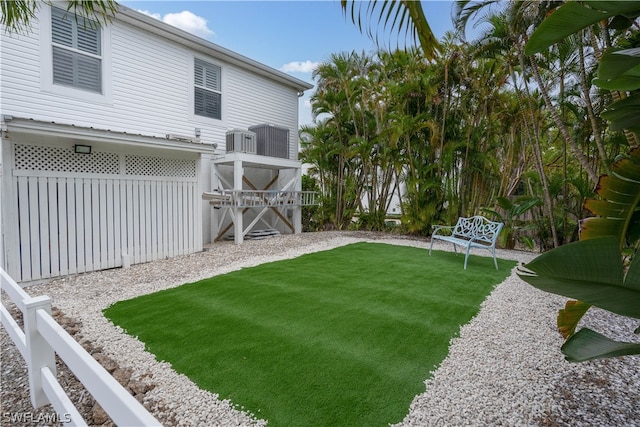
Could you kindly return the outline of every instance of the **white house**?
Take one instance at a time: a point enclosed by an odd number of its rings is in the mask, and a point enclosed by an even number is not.
[[[9,33],[0,28],[1,207],[1,264],[17,282],[29,282],[76,273],[117,267],[201,251],[205,244],[234,231],[237,243],[254,227],[276,228],[284,232],[300,232],[300,205],[311,202],[300,190],[300,163],[298,159],[298,98],[312,85],[123,6],[109,24],[99,25],[69,16],[63,8],[41,3],[28,33]]]

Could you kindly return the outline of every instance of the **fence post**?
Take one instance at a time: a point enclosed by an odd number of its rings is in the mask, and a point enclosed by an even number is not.
[[[49,403],[42,386],[42,379],[41,368],[48,367],[55,377],[56,372],[55,359],[55,354],[53,350],[38,331],[36,323],[36,310],[44,309],[51,316],[51,299],[47,296],[39,296],[24,300],[25,311],[24,312],[24,328],[26,343],[26,361],[28,372],[30,396],[33,407],[38,408]]]

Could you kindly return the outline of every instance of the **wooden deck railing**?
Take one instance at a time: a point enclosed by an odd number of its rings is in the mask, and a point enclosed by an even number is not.
[[[308,206],[317,204],[315,198],[317,193],[310,191],[292,191],[286,190],[282,191],[272,190],[219,190],[215,191],[202,193],[205,200],[210,200],[211,204],[217,207],[235,207],[239,208],[256,207],[285,207]]]
[[[86,426],[87,424],[56,379],[55,353],[57,354],[102,407],[116,425],[129,426],[158,426],[162,424],[154,417],[129,393],[88,353],[51,317],[51,299],[46,296],[31,297],[0,267],[0,287],[23,313],[24,329],[23,331],[4,305],[0,303],[0,315],[2,324],[25,360],[28,372],[30,398],[34,409],[50,403],[66,424],[74,426]]]

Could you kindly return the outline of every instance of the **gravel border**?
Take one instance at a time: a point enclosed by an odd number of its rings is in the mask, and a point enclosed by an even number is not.
[[[478,315],[460,330],[459,336],[452,339],[449,355],[425,382],[425,392],[415,397],[405,418],[398,426],[466,425],[583,426],[595,425],[640,426],[640,357],[635,356],[574,364],[566,362],[559,350],[562,340],[555,328],[555,316],[567,299],[542,292],[524,283],[512,272],[511,276],[496,288],[484,302]],[[108,322],[102,315],[102,310],[115,302],[250,266],[332,248],[359,241],[384,241],[388,243],[428,248],[428,241],[387,234],[351,232],[323,232],[283,236],[236,245],[231,242],[216,243],[205,252],[118,269],[74,276],[27,288],[30,295],[49,295],[64,314],[81,321],[80,335],[120,365],[133,371],[132,376],[150,378],[156,386],[144,396],[144,404],[165,425],[237,426],[267,424],[211,393],[198,389],[188,378],[173,371],[168,363],[155,361],[154,356],[144,351],[144,345]],[[30,411],[24,362],[2,329],[2,425],[20,425],[15,422],[9,423],[7,414]],[[630,336],[639,322],[592,308],[582,322],[614,338],[640,341],[637,336]],[[525,263],[537,254],[498,250],[499,257]],[[71,391],[72,400],[79,401],[85,397],[81,389]],[[451,245],[435,242],[434,249],[451,250]]]

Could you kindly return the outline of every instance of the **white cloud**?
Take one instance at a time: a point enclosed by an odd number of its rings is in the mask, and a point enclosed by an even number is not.
[[[166,14],[163,18],[163,22],[164,22],[182,29],[193,34],[203,37],[210,36],[214,34],[212,30],[208,28],[206,19],[196,15],[189,11],[181,11],[183,12]]]
[[[147,10],[142,10],[138,9],[137,11],[146,15],[154,18],[159,20],[163,20],[162,19],[161,15],[157,13],[153,13]]]
[[[214,32],[208,27],[206,19],[189,11],[184,11],[177,13],[169,13],[163,16],[157,13],[152,13],[145,10],[137,10],[140,12],[188,32],[200,37],[206,38],[214,35]]]
[[[284,72],[295,72],[310,73],[321,63],[317,62],[313,62],[309,60],[302,62],[298,61],[294,61],[286,64],[279,69]]]

